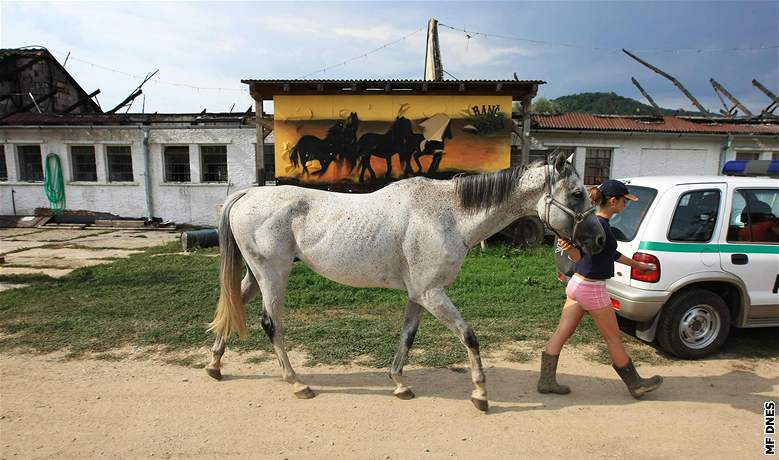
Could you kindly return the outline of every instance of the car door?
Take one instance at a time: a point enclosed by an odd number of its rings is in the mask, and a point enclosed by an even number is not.
[[[779,188],[765,187],[731,187],[729,194],[728,226],[720,252],[722,269],[741,278],[747,288],[751,307],[746,321],[756,324],[779,320],[779,218]]]

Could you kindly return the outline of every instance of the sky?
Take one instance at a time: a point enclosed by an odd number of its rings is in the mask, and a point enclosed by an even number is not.
[[[755,78],[777,94],[779,89],[779,1],[691,2],[626,1],[622,2],[297,2],[275,3],[245,2],[11,2],[0,0],[0,48],[12,48],[36,45],[46,47],[61,62],[66,68],[87,92],[100,88],[99,102],[104,109],[111,109],[134,90],[148,73],[159,70],[130,108],[130,112],[209,112],[244,111],[254,103],[241,79],[419,79],[423,77],[427,20],[438,19],[442,60],[447,79],[512,79],[515,72],[520,79],[544,80],[538,95],[550,98],[584,92],[612,92],[646,102],[630,80],[634,76],[661,107],[695,110],[691,103],[669,81],[626,56],[619,49],[627,49],[676,77],[708,109],[716,112],[722,107],[708,80],[713,77],[752,110],[759,113],[770,101],[750,83]]]

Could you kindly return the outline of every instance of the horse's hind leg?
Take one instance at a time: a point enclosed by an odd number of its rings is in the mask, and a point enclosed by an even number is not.
[[[442,288],[435,288],[424,293],[419,300],[422,305],[456,335],[466,347],[470,362],[471,378],[475,388],[472,392],[471,399],[476,408],[482,411],[487,411],[488,405],[486,386],[486,381],[480,357],[479,343],[472,329],[464,320]]]
[[[218,380],[222,379],[221,370],[221,359],[224,353],[226,346],[225,341],[223,336],[217,335],[211,350],[212,352],[212,359],[206,368],[208,375]],[[242,280],[241,287],[242,303],[246,305],[261,291],[256,279],[250,270],[247,270],[247,273]]]
[[[410,399],[415,396],[409,387],[406,386],[403,380],[403,368],[407,359],[409,350],[413,343],[419,325],[422,309],[421,305],[409,300],[406,309],[404,321],[400,335],[400,345],[392,364],[390,375],[391,379],[396,383],[396,388],[393,393],[397,397],[401,399]]]
[[[293,394],[300,399],[310,399],[316,395],[296,374],[291,365],[284,346],[283,333],[283,310],[288,280],[292,267],[292,259],[288,260],[264,261],[261,266],[251,266],[256,271],[262,296],[263,310],[261,325],[272,344],[282,370],[282,380],[293,385]]]

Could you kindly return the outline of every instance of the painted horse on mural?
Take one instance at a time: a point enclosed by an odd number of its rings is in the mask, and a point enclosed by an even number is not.
[[[360,168],[359,181],[363,183],[365,171],[369,172],[373,181],[377,176],[370,163],[371,155],[385,160],[387,166],[385,177],[392,178],[392,157],[397,154],[400,158],[401,165],[404,169],[404,176],[411,176],[410,157],[411,149],[409,144],[413,138],[414,134],[410,120],[402,116],[398,116],[389,128],[385,134],[373,133],[367,133],[361,136],[357,142],[357,155]]]
[[[423,174],[432,175],[438,171],[444,152],[446,139],[452,139],[451,120],[449,117],[443,114],[437,114],[418,124],[423,130],[423,134],[414,134],[412,139],[409,143],[413,148],[412,152],[409,156],[409,164],[412,157],[417,166],[417,174]],[[425,172],[419,158],[427,155],[432,156],[432,160],[426,173]]]
[[[305,174],[310,175],[307,163],[315,160],[319,162],[321,168],[312,174],[320,176],[326,172],[332,162],[353,156],[350,152],[354,150],[359,120],[356,113],[352,112],[345,120],[337,120],[334,125],[329,128],[326,137],[322,139],[312,135],[306,135],[301,137],[289,153],[290,162],[294,168],[301,166]]]
[[[550,165],[538,164],[525,169],[513,168],[491,173],[440,180],[418,177],[398,181],[369,194],[343,194],[291,186],[259,187],[234,193],[226,199],[220,221],[220,299],[210,328],[216,336],[207,373],[215,379],[221,379],[221,359],[225,350],[225,340],[234,333],[246,337],[245,305],[261,293],[263,307],[261,325],[271,342],[280,364],[283,381],[292,385],[293,394],[305,400],[316,395],[293,370],[284,347],[283,310],[289,276],[296,257],[324,277],[349,286],[388,288],[406,290],[408,297],[398,350],[392,363],[390,375],[395,384],[394,395],[402,399],[414,398],[414,394],[403,377],[403,369],[424,309],[449,328],[465,346],[469,359],[473,389],[470,400],[482,412],[488,409],[487,389],[476,335],[447,295],[446,290],[455,280],[470,248],[522,216],[537,215],[556,233],[575,242],[586,251],[596,253],[602,249],[605,238],[581,179],[568,159],[559,154]],[[241,281],[244,261],[248,269]]]

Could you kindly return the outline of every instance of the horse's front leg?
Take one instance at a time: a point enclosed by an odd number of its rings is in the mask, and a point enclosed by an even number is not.
[[[221,367],[221,359],[226,348],[225,340],[223,336],[217,335],[211,350],[212,354],[211,362],[207,365],[206,370],[207,374],[213,378],[218,380],[222,380]],[[243,305],[247,305],[260,291],[259,285],[250,270],[249,270],[242,280],[241,287],[241,294]]]
[[[422,310],[421,305],[409,300],[406,308],[404,321],[400,335],[400,346],[394,358],[391,369],[390,378],[396,383],[396,388],[393,393],[397,397],[401,399],[412,399],[415,395],[408,386],[406,386],[403,380],[403,368],[406,362],[409,351],[413,343],[419,324]]]
[[[391,178],[392,176],[392,155],[388,155],[385,160],[387,166],[386,171],[385,178]]]
[[[471,396],[471,400],[475,407],[481,411],[487,411],[488,405],[486,386],[486,379],[484,374],[480,357],[479,343],[472,329],[464,320],[459,312],[445,293],[443,288],[434,288],[423,293],[419,301],[430,313],[438,319],[458,337],[467,349],[470,362],[471,376],[474,387]]]

